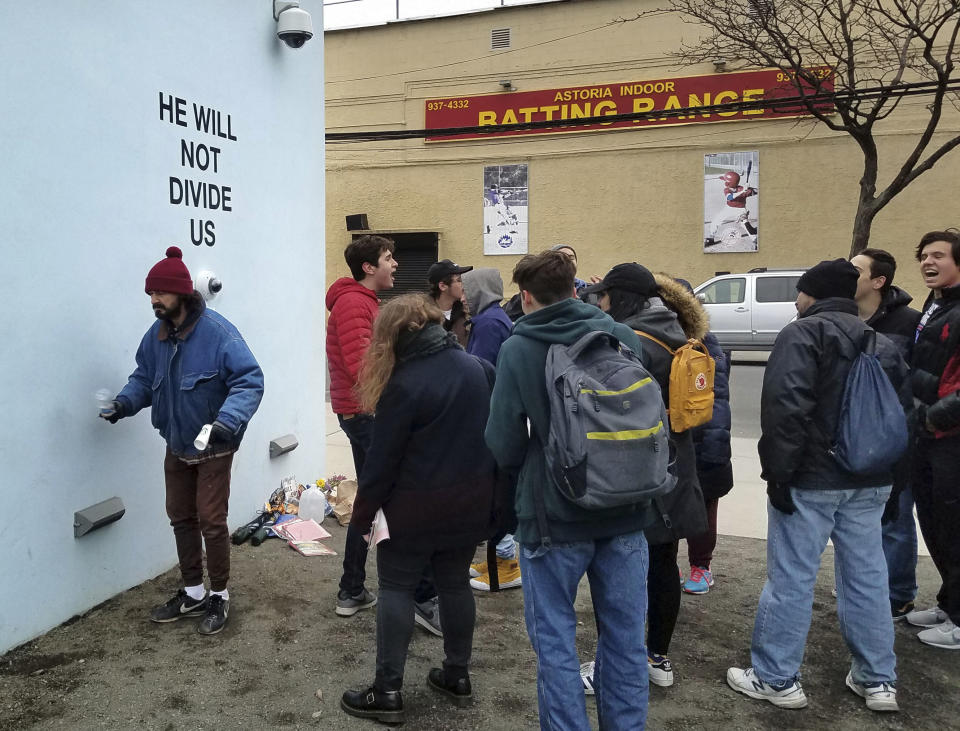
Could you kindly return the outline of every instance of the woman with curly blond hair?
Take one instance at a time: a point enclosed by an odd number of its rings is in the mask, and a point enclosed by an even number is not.
[[[361,475],[351,523],[362,535],[368,533],[377,510],[383,508],[390,537],[377,545],[378,586],[376,675],[371,688],[344,692],[340,706],[349,714],[389,723],[403,721],[402,682],[407,651],[414,624],[414,590],[425,568],[431,567],[438,593],[445,657],[442,668],[432,668],[426,681],[461,707],[473,701],[468,671],[475,618],[474,598],[469,585],[469,568],[477,543],[490,536],[496,466],[483,441],[493,377],[493,367],[464,352],[453,335],[443,330],[443,313],[424,295],[403,295],[384,305],[374,324],[372,337],[360,374],[357,393],[365,410],[375,412],[373,439]]]

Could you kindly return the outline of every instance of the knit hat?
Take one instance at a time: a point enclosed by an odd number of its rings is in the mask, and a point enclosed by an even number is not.
[[[145,285],[145,290],[148,294],[152,291],[188,295],[192,294],[194,290],[193,281],[189,272],[182,260],[182,252],[177,246],[171,246],[166,251],[166,257],[151,268],[146,278]]]
[[[797,282],[796,289],[816,299],[835,297],[854,299],[857,287],[859,272],[850,262],[844,259],[839,258],[834,260],[824,260],[805,272]]]
[[[567,249],[573,252],[575,258],[577,257],[577,253],[573,246],[566,244],[557,244],[550,247],[549,251],[558,251],[563,249]]]
[[[580,295],[603,292],[609,289],[617,289],[649,297],[659,295],[659,288],[652,274],[648,269],[637,263],[633,262],[615,265],[600,282],[589,286],[580,291]]]

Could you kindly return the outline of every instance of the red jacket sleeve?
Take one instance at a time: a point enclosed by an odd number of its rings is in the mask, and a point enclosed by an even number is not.
[[[353,393],[364,354],[370,342],[373,322],[377,313],[376,301],[360,293],[348,293],[341,296],[330,315],[327,336],[327,354],[331,380],[331,404],[335,413],[343,414],[358,413],[360,409]]]

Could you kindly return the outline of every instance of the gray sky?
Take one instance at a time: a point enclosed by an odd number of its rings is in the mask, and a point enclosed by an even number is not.
[[[352,26],[377,24],[391,20],[402,19],[434,15],[446,15],[501,6],[524,5],[543,0],[323,0],[324,25],[325,30]],[[315,0],[301,0],[301,7],[309,12],[313,12]]]

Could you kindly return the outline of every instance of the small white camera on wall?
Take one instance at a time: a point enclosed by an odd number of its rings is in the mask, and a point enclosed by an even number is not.
[[[222,283],[215,273],[207,270],[203,270],[198,273],[194,282],[194,287],[203,297],[208,302],[214,298],[222,289]]]
[[[309,13],[300,8],[300,3],[296,0],[273,0],[273,16],[277,23],[277,37],[292,49],[300,48],[313,37],[312,19]]]

